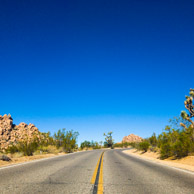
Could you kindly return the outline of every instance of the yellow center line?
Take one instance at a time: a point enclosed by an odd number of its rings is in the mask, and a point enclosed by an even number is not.
[[[98,183],[98,187],[97,194],[103,194],[103,161],[104,151],[100,156],[100,157],[97,164],[91,180],[91,184],[95,184],[97,174],[99,166],[100,164],[100,170]],[[101,159],[101,164],[100,162]]]
[[[103,161],[104,151],[102,154],[102,158],[101,162],[100,171],[99,177],[98,188],[97,194],[103,194]]]
[[[94,173],[93,173],[93,176],[92,175],[91,184],[94,184],[95,183],[96,177],[97,176],[98,167],[100,162],[101,155],[99,159],[97,164]],[[102,155],[102,154],[101,154]]]

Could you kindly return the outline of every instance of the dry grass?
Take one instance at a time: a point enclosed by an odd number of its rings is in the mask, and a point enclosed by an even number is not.
[[[11,157],[11,161],[8,161],[10,162],[0,160],[0,166],[5,166],[13,164],[26,162],[28,161],[35,160],[39,159],[52,157],[57,155],[61,155],[65,154],[62,149],[63,148],[58,149],[57,150],[55,146],[50,146],[46,147],[43,147],[43,149],[39,150],[36,151],[33,156],[23,156],[23,154],[19,152],[18,154],[18,152],[13,154],[6,154],[10,159]],[[4,153],[0,153],[1,156]]]
[[[55,154],[62,153],[63,152],[63,148],[61,146],[58,150],[56,147],[56,146],[49,145],[49,146],[42,147],[42,148],[37,150],[34,154],[35,155],[50,154]]]
[[[9,162],[3,161],[0,160],[0,166],[7,166],[13,164],[21,163],[33,160],[35,160],[39,159],[52,157],[58,155],[63,155],[66,153],[60,153],[58,154],[45,154],[37,155],[29,156],[15,157],[11,157],[12,161]]]

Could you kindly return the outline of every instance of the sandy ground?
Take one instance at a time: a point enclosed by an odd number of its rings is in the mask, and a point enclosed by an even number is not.
[[[160,163],[171,166],[184,169],[186,170],[193,171],[194,173],[194,156],[188,156],[181,159],[170,159],[160,160],[159,157],[159,153],[149,152],[151,151],[149,151],[145,153],[140,152],[142,151],[138,151],[134,149],[130,150],[128,150],[122,151],[125,153],[131,155],[135,155],[139,157],[154,161],[158,163]]]
[[[11,157],[11,161],[8,161],[10,162],[0,160],[0,167],[5,166],[11,165],[14,164],[21,163],[29,161],[34,160],[45,158],[53,157],[56,156],[63,155],[66,153],[60,153],[56,154],[47,154],[37,155],[31,156],[15,157]]]

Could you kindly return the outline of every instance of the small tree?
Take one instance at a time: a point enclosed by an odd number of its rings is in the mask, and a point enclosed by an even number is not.
[[[108,132],[107,135],[104,133],[105,139],[104,146],[107,147],[111,147],[112,150],[113,148],[113,142],[114,140],[112,138],[112,133],[114,132]]]
[[[55,144],[58,150],[61,146],[62,146],[64,138],[65,130],[65,129],[60,130],[60,129],[56,132],[58,133],[54,133],[54,136]]]

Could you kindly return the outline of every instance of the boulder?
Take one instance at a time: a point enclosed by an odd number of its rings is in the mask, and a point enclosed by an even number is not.
[[[0,160],[5,161],[11,161],[11,157],[10,159],[9,157],[5,155],[1,155],[0,158]]]
[[[13,122],[13,118],[12,120],[11,115],[6,115],[6,114],[3,116],[0,115],[0,150],[4,150],[10,146],[11,145],[16,143],[20,141],[26,140],[26,139],[30,140],[34,138],[34,136],[40,138],[40,133],[37,127],[36,128],[34,124],[31,124],[27,125],[27,124],[23,122],[18,125],[14,125]]]
[[[144,139],[139,136],[132,134],[129,135],[124,137],[122,141],[123,143],[126,142],[140,142]]]

